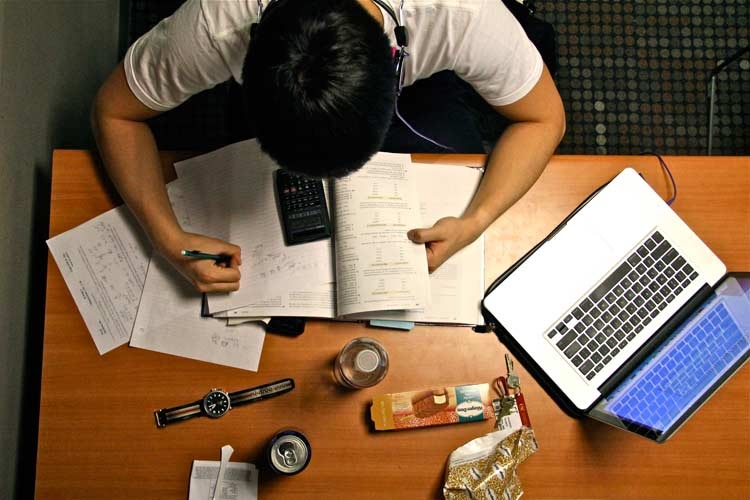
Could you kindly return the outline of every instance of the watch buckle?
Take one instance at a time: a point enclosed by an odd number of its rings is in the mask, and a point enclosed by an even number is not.
[[[154,411],[154,415],[157,428],[162,428],[166,426],[166,419],[164,413],[164,409],[160,409],[162,410],[158,410]]]

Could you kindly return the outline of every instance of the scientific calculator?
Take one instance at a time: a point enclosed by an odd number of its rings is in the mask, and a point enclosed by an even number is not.
[[[278,196],[285,241],[287,245],[292,245],[329,238],[332,232],[322,180],[296,174],[280,169],[276,171],[276,190]]]

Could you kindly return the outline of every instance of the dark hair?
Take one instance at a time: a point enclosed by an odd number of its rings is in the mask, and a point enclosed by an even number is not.
[[[381,146],[391,121],[396,97],[395,76],[389,41],[378,22],[355,0],[277,0],[267,8],[260,23],[255,27],[243,67],[243,87],[248,111],[257,125],[257,137],[263,150],[284,168],[316,177],[344,175],[361,167]]]

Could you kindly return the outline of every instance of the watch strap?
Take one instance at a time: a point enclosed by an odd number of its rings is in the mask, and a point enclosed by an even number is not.
[[[230,402],[230,407],[238,406],[255,402],[283,394],[290,391],[295,387],[294,380],[290,378],[286,378],[270,383],[228,394]],[[199,416],[204,415],[203,404],[203,399],[194,402],[170,408],[161,409],[154,412],[155,421],[157,427],[161,428],[173,423]]]
[[[290,391],[295,388],[294,380],[290,378],[286,378],[274,382],[251,388],[235,392],[229,393],[230,402],[233,407],[248,404],[273,397],[278,396]]]
[[[202,405],[202,399],[194,402],[172,408],[168,408],[157,410],[154,413],[156,424],[159,428],[164,427],[169,424],[202,415],[203,414]]]

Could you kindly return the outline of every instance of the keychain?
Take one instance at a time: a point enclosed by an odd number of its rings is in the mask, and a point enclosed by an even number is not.
[[[498,429],[504,429],[514,426],[518,426],[520,419],[520,424],[527,427],[531,427],[525,400],[520,388],[520,379],[514,369],[514,364],[510,354],[505,354],[506,370],[506,376],[502,375],[498,376],[494,383],[494,387],[499,397],[493,403]]]

